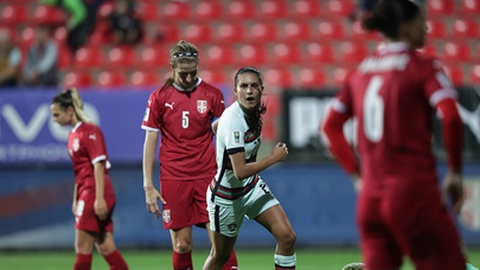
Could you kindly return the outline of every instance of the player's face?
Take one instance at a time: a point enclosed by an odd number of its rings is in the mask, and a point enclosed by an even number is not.
[[[177,63],[176,67],[173,68],[174,72],[174,82],[181,87],[185,89],[187,89],[195,85],[197,81],[197,77],[198,65],[196,62],[187,62],[183,63]]]
[[[57,123],[61,126],[65,126],[69,124],[70,124],[71,119],[71,117],[72,119],[70,110],[64,110],[56,103],[50,105],[50,109],[53,120],[53,121]]]
[[[238,79],[234,94],[235,94],[237,100],[244,108],[248,109],[252,109],[258,106],[260,103],[261,96],[263,89],[257,74],[249,72],[238,75]]]
[[[410,45],[415,48],[422,48],[425,44],[425,39],[427,31],[427,28],[425,16],[423,12],[419,12],[415,19],[411,22],[410,41]]]

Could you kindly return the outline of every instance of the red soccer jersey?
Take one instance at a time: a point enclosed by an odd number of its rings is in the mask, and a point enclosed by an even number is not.
[[[338,95],[338,99],[334,105],[334,110],[357,117],[358,125],[358,149],[361,159],[361,176],[370,191],[380,190],[391,179],[402,179],[416,181],[416,179],[427,179],[429,184],[436,183],[434,157],[431,149],[433,108],[442,100],[446,98],[455,98],[456,93],[437,60],[410,49],[403,43],[393,43],[377,50],[373,55],[368,57],[348,76],[345,84]]]
[[[146,130],[152,130],[161,132],[160,158],[160,171],[162,179],[171,180],[192,180],[209,177],[213,177],[216,171],[215,152],[213,141],[213,133],[211,127],[211,121],[222,114],[225,108],[222,92],[217,88],[201,80],[197,87],[192,91],[187,92],[179,89],[172,85],[158,89],[150,95],[142,124],[142,128]]]
[[[68,151],[73,163],[77,192],[80,193],[85,190],[95,191],[95,186],[94,169],[93,165],[97,162],[105,162],[105,194],[113,194],[114,190],[108,175],[108,170],[110,166],[108,159],[104,137],[99,127],[93,124],[80,122],[69,132],[68,145]]]

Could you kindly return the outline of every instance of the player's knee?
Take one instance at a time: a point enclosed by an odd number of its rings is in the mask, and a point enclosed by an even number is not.
[[[291,229],[289,229],[281,232],[281,234],[277,237],[279,245],[290,247],[294,247],[296,242],[296,236],[295,232]]]
[[[216,265],[222,265],[222,266],[230,259],[231,253],[224,252],[212,251],[211,254],[211,256]]]
[[[175,246],[174,248],[175,252],[182,254],[190,252],[192,249],[192,245],[191,241],[190,241],[183,239],[179,239],[179,240]]]

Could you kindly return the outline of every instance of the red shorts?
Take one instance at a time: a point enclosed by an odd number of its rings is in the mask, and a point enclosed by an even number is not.
[[[112,215],[114,210],[116,199],[115,195],[106,195],[105,198],[107,205],[109,213],[108,217],[104,220],[99,220],[95,213],[94,208],[95,196],[94,192],[85,191],[80,193],[77,201],[77,205],[75,217],[76,222],[75,224],[75,228],[81,230],[93,232],[112,232],[113,228]]]
[[[417,270],[451,269],[465,270],[465,257],[462,250],[461,240],[451,216],[441,201],[439,191],[434,189],[429,192],[385,192],[381,199],[366,195],[360,195],[357,210],[357,222],[359,226],[361,247],[363,260],[368,269],[399,269],[402,264],[403,255],[409,256]]]
[[[164,229],[178,229],[193,226],[191,225],[205,226],[205,224],[209,222],[206,200],[206,193],[208,186],[212,179],[213,178],[206,178],[192,181],[179,181],[175,180],[171,181],[166,180],[161,180],[161,193],[166,202],[163,206],[162,217]]]

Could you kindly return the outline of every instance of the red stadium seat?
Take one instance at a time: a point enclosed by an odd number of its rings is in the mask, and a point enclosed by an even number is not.
[[[338,86],[338,85],[342,85],[344,83],[347,73],[347,69],[346,69],[342,67],[336,67],[333,72],[333,76],[334,84]]]
[[[333,63],[334,61],[334,51],[331,46],[332,45],[326,44],[324,43],[326,42],[312,42],[307,44],[305,48],[306,52],[304,61],[309,62],[329,63]]]
[[[154,21],[159,19],[159,16],[157,8],[158,5],[155,3],[149,3],[142,1],[140,1],[136,11],[138,15],[137,16],[143,20],[146,21]]]
[[[438,38],[445,38],[446,36],[445,24],[444,23],[442,20],[429,20],[427,23],[429,37]]]
[[[276,19],[285,18],[287,13],[287,5],[285,1],[283,0],[263,0],[265,1],[260,1],[258,2],[257,13],[261,18],[271,18]]]
[[[472,20],[456,19],[453,25],[453,37],[460,38],[478,38],[479,31],[478,30],[478,26],[476,22],[477,21]]]
[[[456,65],[447,65],[449,66],[445,66],[445,71],[447,75],[455,86],[462,85],[464,84],[463,72],[460,66]]]
[[[286,23],[283,26],[283,30],[284,38],[289,41],[300,40],[307,40],[311,38],[310,25],[307,23],[291,21]]]
[[[368,51],[366,47],[363,43],[356,43],[347,41],[340,43],[340,53],[339,51],[340,59],[338,60],[351,63],[357,63],[362,61],[366,56]]]
[[[97,82],[100,87],[104,87],[108,88],[113,87],[121,87],[126,85],[128,80],[124,72],[122,71],[101,71],[97,78]]]
[[[174,20],[178,21],[188,19],[190,16],[190,11],[191,5],[187,3],[174,1],[169,1],[161,5],[161,19],[164,21],[168,22]],[[155,6],[158,3],[154,3]]]
[[[173,25],[161,25],[157,27],[158,31],[158,32],[162,41],[173,42],[178,42],[179,38],[179,31],[177,27]]]
[[[142,49],[140,53],[140,57],[138,58],[137,59],[137,65],[144,67],[161,67],[165,66],[169,64],[170,58],[169,52],[167,47],[160,45],[157,45],[153,46],[147,46]]]
[[[263,71],[264,78],[264,82],[267,88],[268,87],[274,86],[281,87],[290,87],[292,84],[292,77],[290,71],[286,69],[272,68],[268,68]]]
[[[241,24],[240,23],[228,22],[223,22],[219,25],[218,26],[217,31],[215,31],[216,35],[215,39],[218,41],[225,42],[239,42],[244,40],[245,38],[245,33],[243,28]]]
[[[189,42],[196,43],[200,43],[207,42],[211,40],[211,30],[208,25],[204,25],[192,24],[185,27],[184,32],[184,39],[188,40]]]
[[[370,32],[364,30],[362,26],[360,21],[356,20],[352,25],[351,30],[351,37],[359,42],[364,42],[370,40],[377,40],[379,36],[378,37],[378,33],[374,31]]]
[[[35,8],[34,13],[34,22],[38,24],[60,25],[64,24],[66,21],[66,15],[61,9],[54,6],[44,5],[40,5]]]
[[[425,2],[427,2],[427,6],[428,14],[431,16],[440,16],[451,15],[454,13],[455,5],[454,0],[429,0]]]
[[[480,64],[475,64],[477,65],[473,65],[471,69],[471,83],[474,84],[480,84]]]
[[[476,15],[480,15],[480,2],[477,0],[462,0],[461,7],[462,5],[462,13]]]
[[[135,87],[153,87],[157,86],[161,84],[160,75],[155,71],[140,71],[136,70],[138,71],[133,72],[130,77],[130,84]]]
[[[55,40],[56,40],[58,44],[65,44],[67,35],[67,31],[66,27],[57,27],[54,31],[53,36]]]
[[[466,43],[451,42],[447,42],[443,48],[444,60],[447,61],[467,62],[471,60],[471,53],[469,45]]]
[[[35,28],[33,27],[26,27],[21,33],[20,40],[19,40],[21,48],[22,47],[27,47],[31,45],[35,37]]]
[[[304,68],[300,70],[298,75],[299,79],[299,84],[302,88],[311,89],[317,89],[322,87],[325,86],[326,82],[326,77],[324,71],[320,69],[310,68]]]
[[[237,19],[249,19],[253,18],[255,15],[254,9],[255,10],[256,8],[251,0],[234,0],[233,1],[229,1],[228,4],[225,14],[226,18]]]
[[[300,52],[298,48],[295,44],[285,43],[275,43],[271,49],[272,61],[277,64],[292,64],[300,62]]]
[[[199,3],[195,6],[194,18],[202,20],[212,20],[219,19],[222,15],[222,6],[217,2],[208,1],[204,1]]]
[[[106,59],[107,60],[106,64],[111,66],[111,68],[122,67],[130,67],[134,65],[136,61],[136,57],[135,53],[134,48],[130,47],[118,47],[109,50]]]
[[[210,45],[206,47],[206,51],[200,55],[200,62],[201,66],[209,66],[217,68],[221,68],[224,65],[231,65],[234,61],[234,53],[233,49],[225,45],[221,46],[214,45]]]
[[[226,79],[223,70],[219,69],[206,69],[203,68],[199,69],[199,77],[206,81],[206,82],[214,84],[224,84],[226,83]],[[231,80],[230,78],[227,79]]]
[[[352,11],[354,7],[354,2],[349,0],[328,0],[327,4],[325,9],[323,9],[325,15],[336,16],[348,16]]]
[[[3,24],[11,25],[12,24],[24,24],[28,22],[29,18],[29,14],[28,5],[8,4],[3,6],[3,10],[1,12],[0,22]]]
[[[261,65],[265,63],[266,61],[266,53],[267,55],[265,48],[261,45],[242,44],[237,50],[236,56],[237,54],[238,59],[236,59],[236,63],[243,65]]]
[[[108,18],[111,14],[113,10],[114,6],[114,2],[113,1],[109,2],[108,1],[104,1],[101,5],[98,10],[97,17],[100,19],[104,19]]]
[[[70,71],[69,73],[68,71],[64,77],[63,83],[64,87],[68,88],[73,87],[79,88],[90,87],[92,86],[92,79],[88,72],[82,71]]]
[[[438,55],[437,50],[435,46],[431,44],[427,44],[421,49],[418,50],[424,53],[424,54],[436,57],[438,57]]]
[[[313,18],[317,18],[320,16],[321,10],[320,4],[316,1],[308,0],[296,0],[298,1],[294,1],[292,9],[293,16],[301,18],[308,17]]]
[[[71,52],[69,48],[64,45],[63,46],[59,46],[59,51],[57,63],[58,67],[61,69],[67,68],[71,66],[73,62],[73,57]]]
[[[277,38],[277,34],[276,27],[274,23],[264,22],[255,22],[250,28],[250,38],[255,41],[262,42],[266,42],[270,41],[278,39]]]
[[[89,68],[96,67],[100,66],[103,62],[103,55],[101,51],[94,47],[83,47],[85,48],[81,48],[75,53],[74,58],[76,67],[84,67]]]
[[[112,38],[110,30],[111,30],[110,27],[109,23],[105,20],[98,20],[93,31],[93,33],[89,37],[87,42],[89,46],[99,46],[108,45],[112,42]]]
[[[343,26],[340,22],[328,21],[322,21],[317,25],[317,29],[319,36],[320,39],[343,39],[344,37],[344,31]]]

